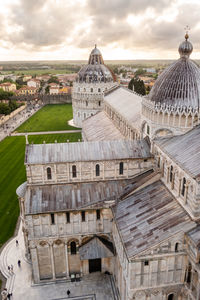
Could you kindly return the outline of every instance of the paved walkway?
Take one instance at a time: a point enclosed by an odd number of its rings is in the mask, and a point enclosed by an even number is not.
[[[113,291],[112,293],[111,276],[98,273],[93,273],[90,275],[86,276],[79,282],[70,283],[72,282],[65,280],[56,283],[37,285],[33,285],[32,278],[31,265],[27,261],[24,254],[25,252],[21,224],[20,226],[18,236],[10,241],[2,251],[0,257],[0,269],[2,273],[7,279],[6,287],[8,292],[12,292],[13,295],[12,300],[20,300],[24,299],[33,300],[57,300],[61,299],[92,300],[114,300]],[[13,265],[13,272],[8,271],[8,266]],[[70,298],[68,298],[66,292],[68,289],[71,291]],[[18,267],[17,261],[21,259],[21,267]],[[16,238],[19,242],[19,246],[16,246]]]
[[[8,136],[10,136],[12,132],[28,119],[34,114],[42,107],[40,106],[34,109],[30,109],[32,108],[27,107],[21,112],[16,115],[1,126],[0,127],[0,141],[1,141]]]
[[[26,134],[29,135],[37,135],[52,134],[68,133],[75,133],[79,132],[78,133],[82,131],[80,130],[63,130],[59,131],[49,131],[37,132],[33,132],[19,133],[15,133],[15,132],[10,135],[13,136],[25,136]]]

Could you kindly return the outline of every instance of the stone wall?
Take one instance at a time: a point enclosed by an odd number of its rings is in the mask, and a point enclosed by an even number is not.
[[[91,181],[107,180],[122,179],[129,178],[153,166],[153,159],[149,158],[150,159],[132,159],[122,160],[99,161],[84,162],[68,163],[62,163],[43,165],[26,165],[27,181],[30,184],[41,184],[64,183],[74,182]],[[119,166],[120,162],[123,162],[123,174],[119,174]],[[51,179],[47,179],[47,168],[51,167]],[[76,178],[73,177],[72,166],[76,165]],[[99,176],[96,176],[96,165],[99,164],[100,170]]]
[[[189,174],[184,170],[164,153],[157,145],[153,144],[152,148],[152,152],[155,156],[156,162],[157,167],[161,170],[162,175],[161,179],[164,183],[169,189],[170,191],[178,201],[190,215],[194,220],[196,219],[198,220],[200,216],[200,196],[199,198],[200,192],[199,183]],[[184,186],[184,194],[183,191],[183,184]]]
[[[89,83],[81,82],[83,83],[75,82],[74,81],[72,97],[73,112],[73,116],[74,124],[77,126],[81,127],[82,125],[82,121],[91,116],[102,110],[103,110],[103,104],[104,92],[112,88],[117,84],[113,82],[105,82]]]

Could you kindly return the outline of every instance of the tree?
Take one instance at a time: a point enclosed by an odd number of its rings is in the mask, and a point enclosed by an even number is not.
[[[9,92],[5,91],[2,89],[0,89],[0,100],[8,100],[15,94],[13,92]]]
[[[132,90],[133,90],[133,86],[134,87],[134,91],[139,94],[141,95],[145,95],[146,93],[145,86],[143,80],[140,80],[140,79],[136,77],[137,78],[132,78],[129,83],[128,86],[129,89]]]
[[[55,83],[59,84],[58,78],[56,76],[52,76],[48,81],[48,83]]]
[[[5,103],[0,103],[0,114],[8,115],[11,111],[10,107]]]
[[[142,74],[146,73],[146,70],[145,70],[141,68],[137,69],[139,70],[136,70],[134,74],[135,74],[135,78],[136,77],[140,75],[144,75]]]
[[[48,94],[49,92],[49,87],[48,85],[45,89],[45,93]]]

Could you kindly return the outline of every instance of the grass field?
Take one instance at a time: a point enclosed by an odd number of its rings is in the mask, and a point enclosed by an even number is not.
[[[29,75],[33,76],[36,75],[53,74],[51,75],[60,74],[69,74],[74,73],[74,72],[67,69],[29,69],[31,70],[27,70],[17,71],[16,70],[10,71],[3,71],[0,73],[5,74],[11,73],[17,75]]]
[[[34,132],[49,131],[70,130],[74,130],[79,129],[68,125],[68,123],[67,122],[73,118],[72,105],[73,104],[57,104],[53,105],[46,105],[31,117],[19,127],[15,131],[22,132]]]
[[[0,229],[1,227],[0,236],[0,247],[13,235],[18,217],[19,213],[19,209],[18,200],[16,194],[16,188],[26,180],[25,169],[24,165],[25,149],[25,136],[19,136],[17,137],[8,137],[0,143]],[[33,136],[29,136],[29,142],[35,142],[33,144],[42,143],[44,139],[47,143],[53,143],[56,139],[58,143],[59,142],[66,142],[67,139],[73,142],[78,141],[81,137],[81,133],[72,133],[74,134],[39,135]]]

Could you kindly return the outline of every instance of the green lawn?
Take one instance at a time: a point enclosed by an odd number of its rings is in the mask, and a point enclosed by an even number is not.
[[[30,76],[38,75],[42,75],[46,74],[50,75],[63,74],[75,73],[71,70],[65,69],[29,69],[31,70],[27,70],[17,71],[16,70],[10,71],[1,71],[2,74],[7,74],[9,73],[17,75],[32,75]]]
[[[67,142],[68,139],[71,142],[76,142],[80,139],[81,141],[81,133],[77,132],[78,133],[55,134],[37,135],[28,136],[29,143],[40,144],[42,144],[44,140],[46,144],[47,143],[53,143],[56,141],[59,143]]]
[[[19,213],[19,209],[18,200],[16,194],[16,190],[19,185],[26,181],[25,169],[24,165],[25,149],[25,136],[20,136],[16,137],[8,137],[1,142],[0,143],[0,229],[1,227],[0,236],[0,247],[13,235],[16,225],[17,220]],[[57,142],[66,142],[67,139],[73,142],[77,141],[82,138],[80,133],[75,133],[73,134],[39,135],[33,136],[29,136],[29,142],[40,143],[44,140],[48,143],[53,142],[57,139]]]
[[[79,129],[68,125],[68,123],[67,122],[73,118],[72,108],[72,104],[57,104],[53,105],[46,105],[31,117],[19,127],[15,131],[22,132],[34,132],[49,131],[70,130],[74,130]]]

